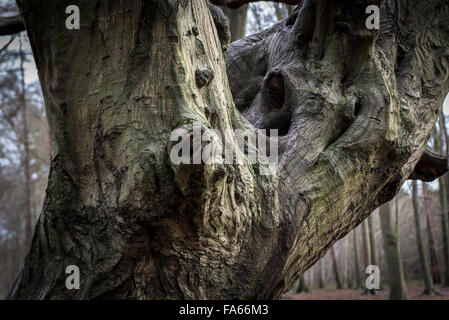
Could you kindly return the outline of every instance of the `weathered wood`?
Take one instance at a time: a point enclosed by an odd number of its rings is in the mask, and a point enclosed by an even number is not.
[[[372,1],[332,1],[304,0],[288,18],[265,31],[229,45],[226,61],[223,50],[229,43],[229,25],[220,10],[203,0],[78,1],[83,16],[80,30],[66,30],[64,12],[69,0],[18,0],[33,48],[51,129],[52,149],[51,170],[45,203],[24,268],[11,293],[11,298],[38,298],[221,299],[278,298],[338,240],[364,220],[376,207],[391,199],[410,176],[425,150],[425,145],[449,87],[449,53],[448,6],[438,1],[411,0],[406,2],[382,1],[383,23],[380,32],[365,30],[365,9]],[[280,129],[279,162],[271,176],[259,176],[260,166],[244,160],[243,164],[175,165],[170,160],[170,134],[177,128],[193,132],[193,123],[225,133],[227,129]],[[81,269],[81,290],[70,291],[65,288],[65,266],[75,264]],[[204,69],[210,75],[203,81]]]

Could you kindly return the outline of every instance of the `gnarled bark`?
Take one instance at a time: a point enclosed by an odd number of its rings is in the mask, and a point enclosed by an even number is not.
[[[289,18],[262,32],[230,45],[225,63],[224,51],[230,36],[222,13],[202,0],[78,1],[83,14],[81,30],[66,30],[64,10],[70,1],[19,0],[18,4],[26,25],[38,67],[51,129],[52,147],[51,171],[45,204],[24,269],[11,294],[11,298],[45,298],[216,299],[277,298],[284,292],[339,239],[359,224],[378,206],[391,199],[412,173],[423,152],[448,88],[449,7],[440,1],[382,1],[382,28],[379,33],[365,29],[365,9],[372,1],[344,1],[304,0]],[[216,128],[223,134],[229,129],[279,129],[279,161],[272,176],[260,176],[261,165],[246,161],[242,164],[221,164],[175,165],[169,160],[171,131],[181,128],[193,131],[193,122],[199,122],[202,128]],[[81,270],[81,289],[73,292],[65,288],[65,267],[76,264]]]

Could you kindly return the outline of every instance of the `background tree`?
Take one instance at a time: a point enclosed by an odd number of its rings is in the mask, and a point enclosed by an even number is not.
[[[428,193],[426,183],[422,183],[422,188],[424,203],[424,209],[426,220],[426,226],[429,250],[430,260],[430,266],[432,277],[434,284],[439,284],[442,282],[440,265],[439,262],[437,252],[435,245],[435,240],[434,238],[432,225],[429,211],[428,198]]]
[[[418,189],[417,182],[413,180],[412,187],[412,196],[414,217],[415,225],[416,237],[416,241],[420,260],[422,272],[423,277],[425,285],[424,294],[432,295],[436,293],[435,291],[430,269],[426,255],[424,241],[421,232],[421,226],[419,214],[420,210],[418,202]]]
[[[247,15],[248,9],[248,5],[245,5],[235,10],[225,8],[224,11],[228,17],[230,21],[231,42],[236,41],[245,37],[246,33]]]
[[[354,262],[353,267],[355,279],[355,288],[358,289],[362,288],[361,270],[359,260],[357,238],[357,229],[354,229],[353,234],[353,242]]]
[[[379,213],[381,224],[384,251],[388,268],[389,290],[389,300],[407,300],[407,291],[399,245],[396,231],[394,231],[392,215],[390,204],[386,203],[380,207]]]

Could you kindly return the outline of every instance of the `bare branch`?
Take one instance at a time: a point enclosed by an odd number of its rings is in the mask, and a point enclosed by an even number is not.
[[[418,163],[409,179],[414,180],[421,180],[425,182],[429,182],[434,180],[443,175],[449,171],[448,164],[448,158],[442,155],[436,153],[428,149],[424,153]]]
[[[0,18],[0,36],[9,35],[20,33],[20,32],[25,31],[25,27],[23,23],[22,17],[18,14],[13,16]]]

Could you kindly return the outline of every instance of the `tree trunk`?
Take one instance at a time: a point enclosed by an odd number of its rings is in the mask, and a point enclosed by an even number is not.
[[[20,60],[20,76],[21,82],[19,102],[21,103],[22,113],[23,141],[24,152],[24,156],[22,161],[24,170],[25,181],[26,217],[26,228],[25,247],[28,248],[31,243],[34,229],[33,216],[32,191],[31,181],[30,158],[30,144],[29,140],[28,117],[28,108],[26,96],[25,79],[25,73],[24,69],[25,57],[22,47],[22,43],[20,40],[20,48],[19,52]]]
[[[17,0],[37,62],[51,133],[52,147],[50,175],[45,202],[24,267],[11,292],[11,299],[112,299],[277,299],[336,242],[365,219],[376,207],[392,199],[407,178],[431,180],[447,172],[447,160],[425,150],[425,145],[449,87],[448,53],[442,49],[449,45],[449,8],[437,0],[382,3],[382,30],[369,32],[365,26],[365,9],[372,1],[302,1],[289,18],[260,33],[229,45],[226,59],[223,51],[230,38],[224,14],[204,0],[77,1],[81,12],[81,30],[65,29],[67,0]],[[230,137],[231,151],[241,155],[234,130],[279,129],[279,138],[272,134],[265,138],[271,146],[279,145],[278,161],[253,163],[245,154],[237,163],[176,164],[171,158],[173,132],[184,130],[195,152],[183,155],[193,161],[201,145],[194,133],[215,127],[222,136]],[[65,270],[71,264],[81,268],[81,290],[67,290]],[[263,155],[265,147],[255,151]]]
[[[298,286],[296,292],[297,293],[306,293],[310,292],[310,290],[306,282],[305,277],[306,276],[302,275],[299,280]]]
[[[358,289],[362,288],[361,270],[359,260],[358,250],[357,239],[357,229],[354,229],[353,234],[353,240],[354,260],[354,266],[355,284],[355,288]]]
[[[381,233],[382,231],[383,246],[388,269],[389,279],[389,300],[407,300],[407,291],[404,273],[402,260],[400,252],[399,243],[397,234],[394,230],[390,205],[391,204],[387,203],[380,207]]]
[[[349,237],[345,237],[344,240],[343,245],[343,249],[345,254],[343,260],[344,267],[343,268],[343,287],[346,288],[350,288],[349,281],[349,256],[350,258],[349,249]]]
[[[235,10],[228,9],[224,9],[225,14],[227,15],[230,21],[231,42],[239,40],[245,37],[246,33],[247,16],[248,10],[248,5],[245,5]]]
[[[373,220],[374,218],[372,213],[368,218],[367,220],[368,228],[369,241],[370,251],[370,261],[372,265],[380,266],[379,265],[378,256],[377,252],[377,248],[375,238],[375,233],[374,229]]]
[[[438,179],[439,187],[439,194],[441,213],[442,237],[444,262],[445,266],[444,273],[444,278],[443,287],[449,287],[449,218],[448,211],[449,213],[448,203],[446,195],[448,195],[446,180],[447,176],[443,176]],[[449,152],[445,122],[445,117],[443,111],[440,116],[440,130],[438,135],[438,139],[435,139],[435,144],[436,150],[440,150],[442,154],[444,150],[449,157]],[[443,145],[443,140],[445,143],[445,148]]]
[[[445,269],[444,270],[444,276],[443,287],[449,287],[449,233],[448,235],[449,227],[446,213],[448,209],[446,196],[446,189],[445,180],[442,176],[438,179],[439,187],[439,195],[441,210],[440,214],[441,216],[442,234],[443,252]]]
[[[418,195],[417,186],[417,182],[413,180],[412,189],[412,200],[414,216],[415,224],[416,239],[418,252],[421,265],[422,274],[425,286],[424,294],[429,294],[433,295],[435,292],[432,278],[430,269],[428,264],[427,259],[425,248],[421,232],[421,227],[419,213]]]
[[[370,239],[368,231],[369,227],[368,226],[368,219],[366,219],[362,224],[362,234],[363,256],[363,260],[364,264],[362,269],[363,271],[364,272],[368,266],[372,265],[372,252],[370,244]],[[365,283],[363,283],[364,291],[365,294],[376,294],[376,290],[370,290],[366,288]]]
[[[342,283],[341,281],[339,269],[337,260],[334,247],[332,247],[330,251],[331,252],[332,264],[333,271],[337,288],[338,289],[343,289]]]
[[[323,260],[323,258],[318,261],[318,286],[321,290],[322,289],[326,287],[325,280],[325,270]]]
[[[363,270],[370,265],[371,265],[371,255],[369,238],[367,225],[368,221],[366,220],[361,224],[362,228],[361,227],[362,235],[362,240],[363,260]]]
[[[429,196],[426,183],[422,183],[422,187],[423,193],[425,213],[426,217],[426,226],[428,239],[428,243],[430,256],[430,265],[432,277],[434,284],[439,284],[442,282],[441,271],[434,239],[432,224],[429,210],[429,206],[428,199],[429,201]]]

